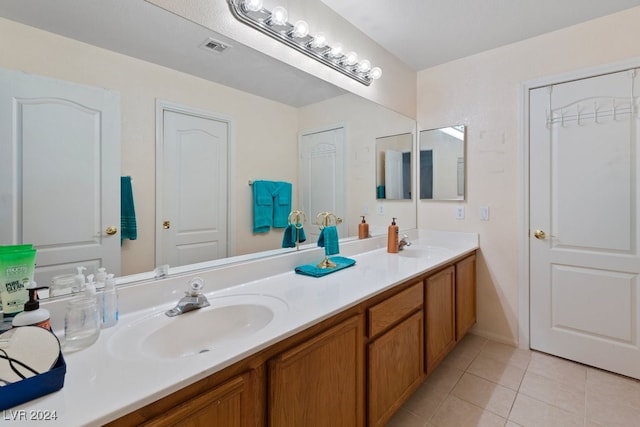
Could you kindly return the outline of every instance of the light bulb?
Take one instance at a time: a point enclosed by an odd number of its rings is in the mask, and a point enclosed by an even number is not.
[[[360,61],[357,67],[358,71],[364,73],[368,72],[371,68],[371,62],[365,59],[361,61]]]
[[[263,4],[263,0],[244,0],[243,3],[244,8],[250,11],[252,11],[256,12],[262,10]]]
[[[331,48],[330,52],[330,56],[334,58],[338,58],[338,57],[342,56],[342,52],[343,48],[341,44],[339,43],[335,43]]]
[[[273,25],[277,25],[281,26],[285,24],[286,24],[288,18],[288,14],[287,10],[283,7],[281,6],[277,6],[272,10],[271,14],[270,23]]]
[[[380,78],[382,74],[382,71],[380,67],[373,67],[369,73],[369,76],[374,80],[376,80]]]
[[[314,48],[321,48],[325,47],[327,43],[325,35],[323,33],[319,33],[317,34],[316,34],[312,41],[311,40],[310,46]]]
[[[358,57],[356,53],[352,51],[349,51],[345,56],[345,58],[344,63],[347,65],[352,66],[355,64],[356,64]]]
[[[309,26],[307,22],[303,20],[299,20],[295,23],[292,34],[293,37],[302,38],[306,37],[309,33]]]

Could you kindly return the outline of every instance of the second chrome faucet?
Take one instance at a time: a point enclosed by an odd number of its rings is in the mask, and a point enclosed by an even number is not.
[[[189,282],[189,290],[185,292],[185,296],[180,299],[175,307],[165,312],[166,316],[173,317],[191,311],[209,306],[210,304],[206,297],[202,292],[202,288],[204,287],[204,283],[203,279],[196,277]]]

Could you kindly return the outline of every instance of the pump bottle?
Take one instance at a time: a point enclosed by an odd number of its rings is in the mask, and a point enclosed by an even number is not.
[[[358,235],[359,239],[364,239],[369,237],[369,224],[367,224],[365,220],[365,216],[361,216],[362,220],[358,228]]]
[[[388,228],[388,242],[387,253],[398,253],[398,243],[399,245],[398,237],[399,229],[395,222],[397,218],[393,217],[391,225]]]
[[[40,308],[37,294],[37,290],[42,289],[47,287],[33,287],[28,289],[29,295],[29,301],[24,306],[24,311],[18,314],[12,319],[12,327],[27,326],[38,326],[51,331],[50,319],[50,315],[49,311],[43,308]],[[35,281],[31,283],[35,286]]]

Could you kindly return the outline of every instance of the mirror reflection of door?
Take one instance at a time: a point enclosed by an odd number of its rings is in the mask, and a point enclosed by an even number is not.
[[[120,99],[118,94],[107,90],[8,70],[0,69],[0,245],[31,243],[37,248],[35,278],[37,284],[48,285],[54,275],[74,273],[76,266],[85,266],[90,273],[102,266],[115,275],[120,275],[120,233],[111,234],[106,232],[108,227],[120,228]]]
[[[343,219],[347,216],[346,207],[346,182],[345,159],[346,155],[345,128],[340,127],[322,131],[305,133],[301,134],[299,145],[299,159],[300,204],[310,224],[305,224],[305,231],[308,243],[316,242],[319,235],[319,228],[315,224],[316,216],[321,212],[330,212]],[[347,237],[347,221],[343,221],[338,227],[339,237]]]
[[[465,200],[465,159],[466,127],[461,125],[442,128],[420,131],[420,150],[419,166],[420,198],[424,200]]]
[[[162,172],[159,179],[156,233],[157,233],[157,265],[167,264],[171,266],[179,266],[223,258],[227,256],[227,228],[228,162],[229,122],[182,107],[160,106],[162,117],[162,142],[159,148]]]
[[[376,138],[376,199],[399,200],[410,200],[412,197],[412,158],[413,136],[411,133],[402,134]]]

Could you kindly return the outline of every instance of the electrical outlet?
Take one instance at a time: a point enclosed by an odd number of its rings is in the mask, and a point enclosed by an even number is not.
[[[384,205],[380,203],[380,204],[377,205],[377,211],[378,215],[384,215]]]
[[[363,215],[368,215],[369,213],[369,209],[368,205],[364,205],[363,208]]]
[[[487,206],[481,206],[480,209],[480,220],[485,221],[489,221],[489,207]]]
[[[464,206],[460,205],[455,207],[455,217],[456,219],[461,220],[465,218],[465,210]]]

